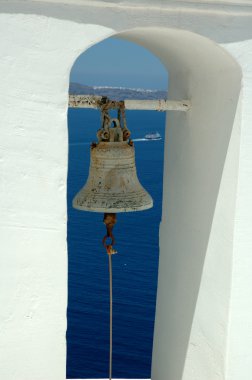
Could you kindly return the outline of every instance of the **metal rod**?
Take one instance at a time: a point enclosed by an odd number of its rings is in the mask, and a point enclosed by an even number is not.
[[[166,110],[175,111],[179,111],[186,112],[191,108],[191,104],[189,100],[177,100],[179,101],[162,99],[156,100],[137,100],[139,99],[128,100],[124,100],[125,109],[132,110],[145,110],[168,111]],[[102,103],[103,97],[99,96],[87,95],[69,95],[69,108],[99,108]],[[120,101],[112,101],[109,109],[118,109]]]

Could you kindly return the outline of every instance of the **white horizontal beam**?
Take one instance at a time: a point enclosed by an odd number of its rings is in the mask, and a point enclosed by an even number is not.
[[[162,99],[158,100],[125,100],[125,108],[131,110],[147,110],[166,111],[168,110],[173,111],[186,111],[190,109],[190,102],[188,101],[175,101],[169,100]]]
[[[191,106],[190,101],[186,100],[177,101],[171,100],[159,99],[161,100],[140,100],[137,99],[133,100],[124,100],[125,109],[130,110],[145,110],[168,111],[166,110],[175,111],[184,111],[184,112],[189,110]],[[69,108],[99,108],[102,103],[102,96],[84,95],[69,95]],[[119,102],[113,100],[111,108],[118,108]]]

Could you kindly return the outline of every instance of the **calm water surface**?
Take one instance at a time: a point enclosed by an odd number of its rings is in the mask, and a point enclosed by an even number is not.
[[[67,363],[67,378],[108,378],[109,340],[109,296],[108,259],[101,242],[104,235],[103,214],[78,211],[72,208],[72,199],[86,181],[89,168],[89,143],[96,140],[96,132],[100,124],[100,113],[94,110],[69,109],[68,117],[69,133],[68,207],[68,262],[69,266],[68,287],[68,296]],[[119,213],[114,232],[116,238],[118,254],[113,256],[113,378],[150,378],[153,334],[159,249],[158,244],[158,234],[161,215],[163,157],[163,149],[164,139],[158,141],[135,141],[137,171],[140,181],[154,199],[154,206],[151,210],[131,213]],[[151,111],[127,111],[128,126],[132,133],[132,138],[140,139],[149,132],[158,131],[164,138],[165,114]]]

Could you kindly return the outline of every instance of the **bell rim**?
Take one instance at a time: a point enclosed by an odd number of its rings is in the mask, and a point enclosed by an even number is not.
[[[122,208],[109,208],[89,207],[91,208],[80,206],[73,204],[73,208],[80,211],[87,211],[101,213],[116,213],[131,212],[144,211],[149,209],[152,208],[154,203],[152,199],[150,200],[152,201],[148,203],[139,207],[134,208],[130,207]]]

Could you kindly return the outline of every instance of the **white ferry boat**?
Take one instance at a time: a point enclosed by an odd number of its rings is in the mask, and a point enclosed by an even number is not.
[[[158,140],[162,139],[161,135],[157,132],[153,132],[145,135],[145,139],[150,140]]]

